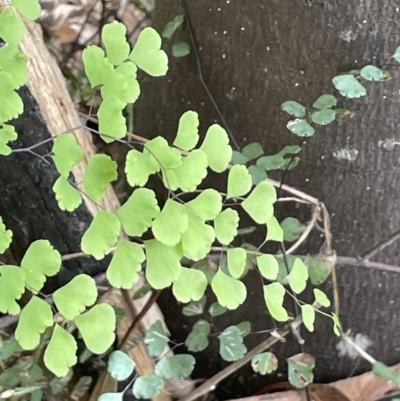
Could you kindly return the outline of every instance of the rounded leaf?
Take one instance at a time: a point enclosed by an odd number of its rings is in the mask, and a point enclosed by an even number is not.
[[[283,230],[282,229],[276,217],[272,216],[266,223],[267,227],[267,233],[265,241],[269,241],[270,240],[279,242],[283,242],[284,236]]]
[[[8,43],[0,47],[0,68],[1,70],[10,74],[17,88],[23,85],[27,82],[27,57],[19,50],[17,46],[13,44]]]
[[[194,368],[195,362],[195,358],[191,355],[181,354],[163,358],[156,364],[155,369],[155,373],[159,376],[163,377],[167,379],[173,379],[180,380],[185,378],[189,376]]]
[[[246,266],[247,253],[244,248],[232,248],[227,251],[227,260],[228,268],[229,272],[233,278],[240,278],[243,274],[245,270]]]
[[[247,290],[245,285],[240,281],[228,276],[219,269],[212,279],[211,286],[214,293],[217,297],[219,304],[231,310],[235,309],[245,301],[247,294]]]
[[[60,288],[54,292],[53,297],[55,303],[60,313],[67,319],[72,320],[79,314],[83,312],[87,308],[95,303],[98,294],[96,284],[93,278],[85,274],[80,274],[72,279],[69,283]]]
[[[177,186],[186,192],[191,192],[196,190],[203,180],[207,175],[208,160],[206,155],[201,149],[197,149],[191,152],[188,156],[184,157],[181,165],[174,170],[178,182]]]
[[[205,274],[199,270],[186,268],[183,267],[179,276],[177,280],[173,284],[172,290],[175,297],[178,301],[185,303],[192,301],[190,300],[196,301],[200,300],[204,294],[208,283]]]
[[[330,94],[323,94],[314,102],[312,106],[317,109],[323,110],[331,108],[337,104],[337,100],[336,97]]]
[[[129,57],[138,67],[150,75],[155,76],[164,76],[168,70],[168,58],[165,52],[161,48],[162,41],[160,36],[155,29],[148,27],[142,30]]]
[[[126,134],[127,130],[125,117],[123,114],[123,110],[126,106],[126,102],[121,101],[118,97],[112,96],[104,99],[99,108],[97,112],[97,116],[99,121],[99,132],[106,135],[101,136],[106,143],[110,143],[114,141],[114,138],[123,138]]]
[[[210,323],[200,318],[194,325],[191,331],[185,341],[185,345],[189,351],[195,352],[199,352],[203,350],[207,347],[209,343],[208,336],[210,334],[211,328]]]
[[[128,379],[132,374],[135,368],[135,364],[133,360],[125,353],[121,351],[117,350],[112,352],[109,357],[107,365],[107,369],[111,376],[117,380],[122,381]]]
[[[15,127],[12,126],[7,124],[2,124],[2,126],[0,129],[0,154],[6,156],[10,155],[12,150],[11,149],[8,145],[8,142],[12,141],[17,139],[18,136],[15,130]]]
[[[332,122],[336,119],[336,112],[333,110],[330,109],[326,110],[320,110],[315,112],[311,114],[311,118],[314,123],[321,125],[326,125]]]
[[[47,368],[58,377],[63,377],[68,374],[70,367],[74,366],[77,362],[76,352],[77,350],[77,344],[73,336],[67,331],[57,324],[55,325],[52,336],[44,354],[44,362]]]
[[[171,50],[174,57],[183,57],[189,54],[190,52],[190,45],[186,42],[182,41],[178,41],[174,43]]]
[[[313,289],[315,300],[317,302],[321,305],[325,307],[329,307],[331,304],[330,300],[324,292],[316,288]]]
[[[314,330],[315,314],[315,310],[312,305],[306,304],[305,305],[301,305],[301,309],[303,322],[306,328],[311,332],[315,331]]]
[[[26,276],[23,270],[16,266],[0,265],[0,312],[7,314],[8,313],[12,315],[18,315],[20,312],[20,305],[15,301],[20,298],[25,291],[25,284]]]
[[[157,376],[153,375],[148,375],[144,376],[139,376],[135,381],[133,385],[133,394],[135,398],[151,399],[159,394],[164,385],[163,379]]]
[[[286,101],[281,104],[281,109],[290,115],[295,117],[299,117],[300,118],[305,116],[306,112],[306,108],[302,105],[299,103],[295,101]]]
[[[163,325],[161,321],[157,320],[156,322],[152,324],[150,328],[146,331],[145,338],[145,343],[148,347],[149,355],[156,357],[160,356],[160,355],[165,349],[168,343],[169,339],[166,333]]]
[[[301,259],[296,258],[294,262],[291,270],[288,276],[286,276],[286,280],[288,281],[291,288],[296,294],[300,294],[306,287],[308,276],[308,271],[307,267]]]
[[[93,353],[98,354],[102,354],[111,346],[115,339],[115,335],[116,317],[114,309],[109,305],[104,303],[95,305],[92,309],[85,313],[77,316],[74,321],[80,332],[87,348]]]
[[[78,144],[74,135],[70,133],[65,133],[57,136],[54,141],[53,150],[53,160],[59,173],[66,178],[67,178],[75,165],[79,163],[83,160],[83,150]]]
[[[248,170],[245,166],[241,165],[235,165],[230,169],[228,177],[227,199],[242,196],[248,193],[252,186],[252,179],[250,174]]]
[[[246,347],[243,343],[243,338],[241,332],[239,328],[235,326],[230,326],[223,331],[219,336],[220,344],[219,351],[222,358],[227,361],[235,361],[243,357],[247,351]]]
[[[278,365],[278,360],[274,354],[270,352],[266,352],[255,355],[252,359],[251,364],[251,365],[254,371],[262,375],[263,375],[274,372],[277,369]]]
[[[56,181],[51,189],[54,191],[56,199],[61,210],[65,210],[71,212],[80,206],[82,202],[82,197],[80,192],[74,187],[70,183],[65,177],[61,175]]]
[[[211,220],[215,219],[217,215],[221,212],[222,206],[222,198],[220,194],[216,190],[212,189],[206,189],[199,194],[195,199],[186,203],[186,207],[190,208],[202,221]]]
[[[129,45],[126,40],[126,29],[125,25],[117,21],[112,21],[114,22],[104,25],[102,32],[102,39],[107,53],[107,57],[110,62],[115,65],[119,65],[128,58],[129,53],[130,49]]]
[[[340,94],[349,98],[358,98],[366,95],[366,90],[364,86],[351,74],[346,74],[344,75],[340,75],[333,78],[332,81],[336,89],[339,90]]]
[[[33,20],[37,19],[40,16],[41,12],[41,7],[39,1],[40,0],[31,0],[27,1],[25,0],[11,0],[11,4],[24,16],[28,19]]]
[[[222,244],[227,245],[231,243],[237,234],[237,229],[239,222],[239,216],[237,212],[231,208],[227,208],[219,214],[214,220],[214,225],[215,233],[217,238]]]
[[[247,198],[241,204],[243,208],[257,224],[264,224],[273,217],[274,210],[273,205],[275,203],[277,195],[274,186],[270,182],[264,181],[258,184]]]
[[[211,169],[216,172],[220,173],[226,170],[232,157],[232,149],[229,143],[229,139],[228,135],[225,130],[219,124],[211,125],[207,131],[205,138],[200,148],[202,150],[206,153],[208,160],[208,164]]]
[[[173,144],[175,146],[186,151],[192,150],[196,145],[198,143],[199,137],[198,131],[199,121],[198,113],[194,111],[189,110],[182,114],[179,121],[178,132]]]
[[[114,73],[114,69],[112,64],[110,62],[105,56],[104,51],[100,47],[92,45],[85,48],[82,53],[82,58],[84,65],[86,74],[89,80],[91,87],[94,88],[95,86],[105,84],[107,81],[109,76]]]
[[[1,217],[0,218],[0,254],[3,254],[7,249],[11,243],[13,234],[11,230],[7,230],[7,229]]]
[[[274,256],[269,254],[267,254],[263,255],[257,256],[257,262],[258,268],[260,272],[263,277],[269,280],[276,280],[278,275],[279,269],[279,264],[278,262]]]
[[[288,314],[285,308],[282,306],[285,294],[285,289],[281,283],[276,282],[263,286],[264,298],[269,312],[274,319],[278,321],[284,322],[288,320],[289,318]]]
[[[22,41],[25,34],[25,25],[21,18],[20,19],[11,7],[5,7],[0,14],[0,36],[6,43],[10,44],[19,45]],[[7,121],[6,119],[2,121]]]
[[[290,120],[287,124],[286,126],[290,131],[298,136],[303,137],[309,137],[314,135],[315,131],[314,129],[306,120],[302,119],[296,119],[294,120]]]
[[[383,80],[385,75],[383,71],[379,68],[375,66],[371,65],[367,65],[360,70],[360,73],[361,77],[367,80],[372,81],[378,81]]]

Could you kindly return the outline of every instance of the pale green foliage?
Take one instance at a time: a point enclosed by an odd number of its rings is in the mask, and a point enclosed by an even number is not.
[[[118,95],[120,99],[128,103],[134,103],[138,98],[140,94],[140,88],[139,84],[137,80],[137,69],[136,65],[132,62],[125,62],[117,67],[116,70],[117,73],[123,76],[126,82],[122,87],[119,87]],[[104,93],[106,93],[105,97],[107,97],[107,94],[110,89],[113,89],[109,95],[112,96],[115,92],[116,87],[111,87],[111,80],[106,85],[102,86],[102,97]]]
[[[220,173],[226,170],[232,157],[232,149],[229,144],[229,138],[225,130],[219,124],[215,124],[210,126],[207,132],[204,140],[200,148],[202,150],[206,153],[208,160],[208,164],[211,169],[216,172]]]
[[[158,215],[153,222],[152,229],[154,235],[157,240],[168,246],[173,246],[180,242],[182,234],[188,228],[188,218],[185,206],[171,199],[168,199],[162,210]]]
[[[86,193],[90,198],[97,202],[101,201],[102,197],[108,186],[111,182],[117,179],[117,163],[111,159],[111,157],[104,154],[95,154],[89,161],[83,177],[83,183],[85,187]]]
[[[155,372],[157,375],[167,379],[175,379],[180,380],[185,378],[189,376],[192,371],[194,367],[195,361],[194,357],[190,355],[181,354],[163,358],[156,364],[155,368]]]
[[[200,300],[204,294],[207,286],[207,279],[204,273],[199,270],[186,268],[182,267],[181,272],[177,280],[173,284],[172,290],[175,297],[178,301],[186,303],[192,301],[190,300],[196,301]]]
[[[32,350],[40,343],[40,334],[44,332],[46,328],[53,325],[53,314],[50,305],[36,296],[32,296],[31,299],[21,312],[18,324],[15,333],[15,338],[24,350]]]
[[[314,135],[315,131],[315,130],[305,119],[301,119],[297,118],[297,119],[289,121],[286,126],[290,131],[298,136],[303,137],[309,137]]]
[[[205,189],[194,199],[186,203],[186,206],[191,208],[195,213],[200,218],[204,221],[209,220],[214,220],[221,211],[222,209],[222,198],[220,194],[216,190],[212,189]]]
[[[233,278],[240,278],[245,271],[247,254],[245,249],[241,248],[232,248],[227,251],[227,261],[229,272]]]
[[[97,114],[99,121],[99,132],[108,135],[106,136],[102,136],[103,140],[108,143],[113,141],[115,137],[116,138],[121,138],[125,136],[127,130],[125,117],[123,116],[122,112],[126,104],[119,99],[115,97],[107,97],[101,104],[98,110]]]
[[[175,173],[176,185],[171,185],[170,180],[169,182],[171,189],[179,187],[184,191],[189,192],[195,191],[199,185],[207,175],[207,171],[208,163],[207,156],[201,149],[197,149],[192,151],[189,155],[184,158],[181,165],[173,171],[167,171],[168,178],[174,175]],[[168,183],[164,181],[164,184],[169,187]]]
[[[0,254],[4,253],[11,243],[13,234],[11,230],[8,230],[3,222],[3,220],[0,216]]]
[[[125,166],[125,171],[127,175],[127,179],[130,186],[143,186],[147,183],[149,176],[157,171],[157,166],[154,166],[151,164],[150,155],[140,152],[132,148],[127,154]]]
[[[65,177],[61,175],[55,182],[52,188],[55,193],[56,199],[61,210],[65,210],[71,212],[81,205],[82,201],[82,197],[80,192],[74,187],[71,184]]]
[[[116,247],[113,257],[107,271],[107,279],[113,287],[119,288],[130,289],[138,281],[139,277],[138,273],[142,270],[142,264],[145,260],[145,255],[142,249],[138,244],[125,240],[119,240]]]
[[[126,40],[126,29],[125,25],[117,21],[113,21],[112,23],[107,24],[103,27],[102,34],[102,39],[104,43],[106,50],[108,60],[114,65],[118,65],[125,61],[128,57],[130,49],[129,45]]]
[[[115,310],[109,305],[104,303],[96,305],[87,312],[76,317],[74,321],[80,332],[87,348],[92,352],[98,354],[104,353],[112,344],[115,339],[115,333],[114,333],[116,322]]]
[[[286,278],[290,286],[295,293],[300,294],[306,287],[308,276],[308,271],[307,267],[301,259],[296,258],[293,264],[293,266],[289,274]]]
[[[304,326],[311,332],[315,331],[314,330],[315,312],[315,310],[312,305],[306,304],[302,305],[301,306],[301,310]]]
[[[393,58],[398,62],[400,62],[400,46],[398,47],[397,47],[394,54],[393,53]]]
[[[129,56],[130,59],[141,69],[150,75],[155,76],[161,76],[165,75],[168,69],[168,58],[166,54],[161,48],[161,37],[153,28],[147,27],[141,31],[134,48]]]
[[[332,122],[336,119],[336,113],[334,110],[328,109],[326,110],[320,110],[315,112],[311,114],[311,118],[314,123],[321,125],[326,125]]]
[[[286,101],[281,104],[281,109],[290,115],[296,117],[300,118],[305,116],[306,112],[306,108],[302,105],[299,103],[295,101]]]
[[[23,270],[18,267],[14,266],[0,266],[0,312],[5,313],[9,313],[13,315],[19,314],[20,310],[20,306],[16,301],[21,297],[25,290],[25,284],[26,276]]]
[[[371,81],[379,81],[384,79],[385,75],[383,71],[379,68],[375,66],[372,65],[368,65],[363,67],[360,71],[360,76],[365,79]]]
[[[1,70],[10,74],[17,88],[23,85],[27,82],[27,74],[26,63],[27,59],[25,55],[21,52],[19,50],[17,46],[13,44],[8,43],[0,48],[0,70]]]
[[[19,45],[22,41],[25,34],[25,26],[23,22],[10,7],[6,7],[0,14],[0,37],[7,43],[15,45]]]
[[[188,226],[186,231],[182,235],[182,247],[184,256],[185,256],[195,261],[202,259],[207,255],[215,238],[215,233],[213,228],[205,223],[193,210],[194,209],[185,204],[188,217]]]
[[[103,393],[98,399],[98,401],[123,401],[123,393]]]
[[[235,326],[230,326],[223,331],[219,336],[220,344],[219,351],[222,358],[227,361],[235,361],[243,357],[247,351],[246,347],[243,343],[243,338],[239,328]]]
[[[40,15],[41,11],[41,6],[40,8],[39,0],[11,0],[11,4],[23,15],[28,19],[33,20],[37,19]]]
[[[13,141],[13,140],[17,139],[17,134],[14,127],[10,125],[6,124],[1,124],[0,122],[0,154],[6,156],[11,154],[11,148],[7,145],[9,141]]]
[[[45,282],[46,278],[57,274],[61,266],[61,257],[58,251],[53,248],[49,241],[45,240],[38,240],[31,243],[21,262],[21,267],[26,276],[26,286],[34,293],[40,292]]]
[[[263,375],[274,372],[277,369],[278,365],[278,361],[276,357],[273,353],[269,352],[265,352],[256,355],[252,358],[251,365],[254,371],[259,373],[259,374]]]
[[[89,46],[82,52],[82,59],[85,67],[85,71],[90,83],[93,89],[96,86],[105,84],[114,71],[113,65],[110,62],[105,56],[104,51],[100,48],[96,46]]]
[[[69,368],[75,365],[77,361],[76,353],[77,349],[76,341],[70,333],[57,324],[55,324],[52,336],[44,354],[44,361],[47,368],[57,376],[62,377],[68,374]]]
[[[117,380],[120,381],[126,380],[132,374],[135,367],[134,361],[125,353],[121,351],[117,350],[112,352],[109,357],[107,365],[107,369],[111,376]]]
[[[250,174],[248,170],[245,166],[239,165],[235,165],[230,169],[228,177],[227,199],[241,196],[245,195],[250,191],[252,184],[252,179]]]
[[[180,262],[182,256],[182,252],[179,244],[174,247],[169,247],[154,239],[152,240],[145,241],[145,248],[147,257],[146,278],[149,283],[153,288],[158,289],[166,288],[173,282],[178,279],[182,269]]]
[[[247,294],[247,290],[245,285],[240,281],[229,276],[224,273],[219,269],[212,280],[211,285],[213,291],[217,297],[219,304],[231,310],[235,309],[245,301]]]
[[[185,341],[185,345],[189,351],[195,352],[199,352],[204,350],[209,344],[208,335],[210,334],[211,328],[210,323],[204,320],[200,319],[194,325],[191,331]]]
[[[284,236],[283,230],[282,229],[278,221],[275,216],[273,216],[266,222],[267,230],[266,241],[272,241],[283,242]]]
[[[118,209],[117,214],[126,233],[131,236],[140,236],[152,225],[153,221],[160,212],[154,191],[146,188],[140,188],[135,190],[125,204]]]
[[[276,280],[279,270],[279,266],[278,262],[274,256],[269,254],[265,254],[263,255],[257,256],[257,262],[258,268],[260,272],[263,277],[269,280]]]
[[[271,183],[266,181],[263,181],[256,186],[248,197],[241,204],[244,209],[256,223],[261,224],[265,224],[273,215],[274,210],[273,205],[275,203],[277,195],[275,189]]]
[[[214,225],[215,233],[217,238],[222,244],[227,245],[231,243],[234,238],[237,234],[237,229],[239,222],[239,217],[238,213],[234,210],[230,208],[227,208],[218,214],[214,221]]]
[[[79,163],[83,160],[83,152],[82,148],[78,145],[75,136],[71,133],[67,133],[58,135],[54,141],[53,150],[53,160],[58,171],[63,177],[67,178],[75,165]]]
[[[323,94],[314,102],[312,106],[317,109],[323,110],[325,109],[329,109],[337,104],[337,100],[336,97],[330,94]]]
[[[349,98],[358,98],[366,95],[366,90],[364,86],[351,74],[346,74],[344,75],[340,75],[333,78],[332,81],[336,89],[339,90],[340,94]]]
[[[133,386],[133,393],[136,398],[140,398],[149,399],[159,394],[164,385],[164,381],[160,377],[153,375],[147,375],[145,376],[141,376],[136,379]]]
[[[325,307],[329,307],[331,304],[331,303],[327,296],[324,292],[317,288],[314,288],[313,290],[315,299],[319,304]]]
[[[340,336],[340,332],[341,324],[339,318],[336,314],[332,312],[333,328],[334,333],[338,336]]]
[[[288,315],[286,309],[282,306],[284,298],[285,293],[285,289],[282,284],[277,282],[267,285],[263,286],[264,298],[269,312],[274,319],[284,322],[288,320]]]
[[[69,320],[73,320],[76,316],[80,314],[88,307],[94,304],[97,298],[98,293],[94,279],[85,274],[80,274],[73,278],[70,282],[54,292],[53,297],[55,303],[60,313]]]
[[[147,346],[150,355],[156,357],[160,356],[163,351],[167,345],[169,340],[162,323],[159,319],[156,322],[152,324],[150,328],[146,331],[145,338],[145,343]]]
[[[14,81],[11,75],[4,71],[0,71],[0,103],[2,106],[0,109],[0,124],[13,118],[17,118],[21,114],[23,110],[23,104],[21,99],[15,90],[18,86]]]
[[[120,232],[121,224],[117,216],[113,213],[103,210],[99,210],[82,238],[81,244],[82,250],[86,253],[91,255],[100,261],[104,256],[110,252],[111,248],[117,241]]]
[[[186,151],[192,150],[198,142],[199,138],[198,130],[199,122],[198,113],[190,110],[182,114],[179,121],[178,131],[175,139],[173,145],[177,147]]]

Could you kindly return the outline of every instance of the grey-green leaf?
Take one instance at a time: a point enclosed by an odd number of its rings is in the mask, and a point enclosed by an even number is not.
[[[181,354],[163,358],[155,365],[155,372],[157,375],[167,379],[175,379],[180,380],[188,377],[191,373],[195,365],[195,358],[191,355]]]
[[[263,181],[267,178],[267,174],[264,169],[256,165],[252,165],[248,167],[248,170],[252,178],[252,183],[254,186]]]
[[[323,94],[314,102],[312,106],[317,109],[323,110],[331,108],[337,104],[337,100],[336,97],[330,94]]]
[[[244,154],[238,151],[234,150],[232,153],[232,155],[231,164],[236,165],[236,164],[245,165],[249,160]]]
[[[313,285],[319,285],[325,282],[328,277],[330,273],[330,271],[327,265],[320,260],[308,254],[306,259],[305,262],[308,267],[310,280]]]
[[[326,109],[328,110],[320,110],[315,112],[311,114],[311,118],[314,123],[321,125],[326,125],[332,122],[336,119],[336,113],[335,111],[331,109]]]
[[[222,306],[217,302],[215,302],[209,307],[208,312],[212,318],[223,314],[227,311],[227,308],[226,308]]]
[[[208,336],[211,330],[211,326],[207,321],[200,319],[194,325],[186,340],[185,339],[185,344],[189,351],[195,352],[199,352],[203,350],[207,347],[209,343]]]
[[[291,217],[287,217],[280,224],[282,229],[284,233],[284,240],[290,242],[296,241],[299,238],[306,228],[306,226],[301,223],[298,219]]]
[[[147,345],[150,355],[157,357],[162,353],[166,346],[168,342],[168,337],[166,333],[160,320],[157,320],[147,331],[145,337],[145,342]]]
[[[295,101],[286,101],[281,104],[281,109],[290,115],[295,117],[299,117],[300,118],[305,116],[306,112],[306,108],[302,105],[299,103]]]
[[[164,38],[169,39],[171,39],[174,34],[178,28],[183,24],[184,18],[183,14],[179,14],[167,23],[161,34]]]
[[[383,79],[385,75],[383,71],[379,68],[375,66],[371,65],[367,65],[360,70],[360,73],[361,77],[367,80],[372,81],[379,81]]]
[[[305,353],[300,353],[302,354],[297,354],[287,359],[288,363],[288,372],[289,380],[292,385],[297,388],[303,388],[313,381],[313,369],[315,365],[315,361],[314,357],[309,354]]]
[[[194,316],[202,314],[204,311],[204,306],[206,301],[206,297],[205,295],[198,301],[193,301],[188,304],[182,309],[182,313],[186,316]]]
[[[259,142],[255,142],[247,145],[243,148],[242,153],[248,160],[252,160],[257,158],[261,156],[264,152],[262,146]]]
[[[186,42],[182,41],[178,41],[174,43],[172,47],[172,55],[177,58],[187,56],[190,52],[190,45]]]
[[[289,121],[286,126],[290,131],[298,136],[303,137],[309,137],[314,135],[315,131],[314,129],[306,120],[297,118],[297,119]]]
[[[346,74],[344,75],[340,75],[333,78],[332,81],[335,87],[339,91],[341,95],[350,98],[358,98],[366,95],[366,90],[364,86],[351,74]]]
[[[145,376],[141,376],[136,379],[133,388],[133,395],[137,398],[150,399],[155,396],[159,394],[164,385],[164,381],[160,377],[153,375],[147,375]]]
[[[243,343],[243,339],[240,329],[236,326],[230,326],[221,333],[219,337],[220,343],[220,347],[219,351],[222,358],[227,361],[235,361],[243,357],[247,351],[246,347]]]
[[[393,58],[398,62],[400,63],[400,45],[398,48],[397,46],[395,53],[393,54]]]
[[[107,368],[112,377],[119,381],[126,380],[133,372],[135,365],[134,361],[125,353],[121,351],[117,350],[117,351],[112,352],[108,360]]]

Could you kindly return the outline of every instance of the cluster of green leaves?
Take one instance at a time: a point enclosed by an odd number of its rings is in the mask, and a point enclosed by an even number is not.
[[[44,354],[44,362],[47,368],[58,376],[65,376],[69,370],[76,362],[77,343],[70,331],[76,327],[87,347],[91,352],[99,354],[103,353],[108,349],[115,339],[115,327],[116,321],[114,309],[109,304],[100,304],[94,305],[98,296],[95,280],[85,274],[78,275],[70,282],[53,293],[54,303],[63,319],[66,328],[55,322],[53,311],[49,303],[40,297],[40,292],[47,278],[53,276],[59,272],[61,265],[61,256],[51,245],[47,240],[37,240],[30,245],[21,262],[21,266],[7,265],[0,265],[0,312],[15,315],[21,314],[15,332],[15,338],[24,350],[33,350],[39,346],[41,339],[41,334],[51,329],[51,338]],[[31,292],[32,296],[27,304],[22,309],[17,302],[27,289]],[[4,252],[11,231],[2,229],[0,242],[2,246],[0,252]]]
[[[20,13],[29,19],[36,19],[39,15],[41,10],[38,0],[33,0],[29,2],[21,0],[11,0],[11,6],[4,8],[0,13],[0,37],[5,43],[0,49],[0,102],[1,106],[0,111],[0,155],[7,155],[11,154],[11,149],[8,145],[9,142],[17,139],[17,134],[13,125],[7,124],[8,121],[19,116],[23,110],[23,104],[21,99],[16,90],[26,83],[27,79],[26,56],[19,50],[18,46],[22,43],[25,33],[25,25],[18,15]]]
[[[281,109],[296,119],[287,122],[287,128],[296,135],[302,137],[314,136],[315,130],[312,124],[321,125],[326,125],[332,123],[339,116],[350,116],[354,115],[351,111],[334,107],[338,104],[336,97],[330,94],[323,94],[312,104],[312,108],[308,111],[307,107],[293,100],[289,100],[282,103]],[[389,73],[373,65],[368,65],[359,70],[353,70],[337,75],[332,79],[332,83],[342,96],[349,98],[357,98],[367,95],[366,89],[360,81],[386,81],[391,78]],[[400,60],[398,48],[393,56],[396,60]]]
[[[180,28],[184,21],[184,14],[179,14],[169,21],[161,33],[162,37],[168,40],[171,40],[178,29]],[[171,50],[173,57],[184,57],[190,53],[190,45],[184,41],[176,40],[172,45]]]
[[[268,173],[273,170],[281,170],[292,169],[297,166],[300,159],[301,158],[292,156],[299,153],[301,149],[300,146],[294,145],[285,146],[281,151],[274,155],[270,155],[264,156],[264,151],[261,144],[257,142],[255,142],[246,146],[240,151],[233,150],[231,163],[234,165],[238,164],[241,165],[248,165],[248,170],[252,178],[253,185],[256,185],[268,178]]]

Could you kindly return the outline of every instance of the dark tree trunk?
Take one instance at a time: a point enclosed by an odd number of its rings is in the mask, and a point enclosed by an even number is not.
[[[352,101],[339,97],[341,106],[355,111],[357,115],[317,129],[315,136],[304,141],[290,133],[285,127],[288,118],[279,108],[284,100],[294,100],[310,105],[322,93],[335,93],[330,79],[339,73],[371,63],[379,66],[392,62],[390,58],[400,41],[400,0],[352,1],[261,0],[257,1],[217,0],[186,0],[198,43],[205,80],[241,146],[257,141],[262,143],[267,154],[274,154],[288,144],[302,144],[301,160],[297,168],[288,172],[286,183],[316,197],[325,203],[331,215],[334,248],[338,255],[358,256],[399,229],[399,146],[383,147],[384,141],[397,141],[396,129],[400,117],[399,76],[397,67],[387,66],[393,76],[392,82],[367,84],[368,96]],[[392,365],[400,360],[398,337],[400,298],[400,277],[394,273],[381,272],[358,267],[340,266],[337,271],[343,328],[368,336],[372,342],[369,352],[376,358]],[[175,135],[179,116],[188,109],[199,111],[202,133],[218,117],[198,79],[193,51],[189,57],[171,60],[169,75],[163,79],[144,80],[142,95],[137,107],[136,133],[146,136],[167,135],[171,140]],[[330,381],[345,377],[352,372],[355,362],[346,357],[339,357],[336,348],[339,339],[333,335],[331,322],[324,318],[318,318],[315,334],[305,334],[306,350],[316,357],[315,381]],[[250,288],[247,301],[232,318],[224,321],[225,326],[251,318],[254,330],[273,327],[265,315],[258,277],[250,275],[246,280]],[[159,0],[156,5],[155,26],[160,31],[169,20],[182,11],[179,0]],[[195,320],[176,320],[176,309],[165,305],[166,320],[177,339],[183,339]],[[218,347],[216,341],[201,357],[199,375],[212,375],[223,365],[215,355]],[[254,379],[248,368],[235,375],[242,385],[235,396],[245,395],[257,390],[266,379]],[[394,245],[374,257],[378,261],[399,266],[398,247]],[[293,338],[287,343],[275,349],[283,357],[299,352],[299,347]],[[303,247],[304,252],[317,253],[323,240],[316,236]],[[357,150],[356,160],[343,160],[336,156],[341,149]],[[291,209],[290,213],[306,222],[309,216],[306,210]],[[260,336],[253,335],[245,339],[249,348],[262,341]],[[222,394],[229,394],[232,378],[221,385]],[[368,364],[362,363],[356,366],[355,372],[371,369]],[[252,239],[256,244],[262,241],[261,234],[255,234]],[[177,36],[188,41],[185,27]],[[324,287],[331,294],[331,282]],[[273,178],[281,179],[280,173]]]

